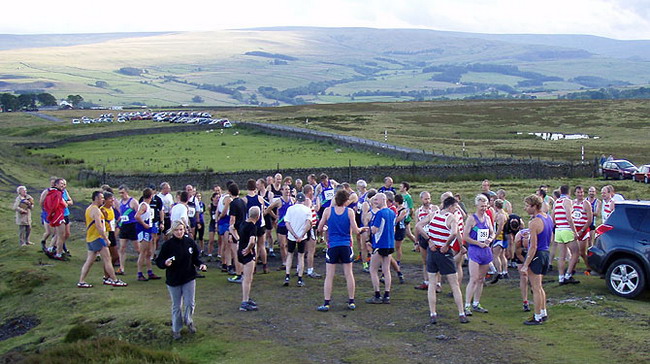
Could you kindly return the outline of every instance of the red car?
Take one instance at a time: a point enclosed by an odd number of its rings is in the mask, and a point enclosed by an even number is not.
[[[637,168],[633,164],[626,160],[611,160],[604,163],[602,168],[602,172],[605,179],[617,179],[621,180],[626,179],[632,179],[635,172],[637,172]]]
[[[636,182],[643,182],[647,184],[650,183],[650,164],[648,164],[638,167],[638,172],[634,173],[633,180]]]

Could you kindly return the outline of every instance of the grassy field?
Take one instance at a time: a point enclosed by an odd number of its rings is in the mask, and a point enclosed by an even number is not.
[[[610,294],[601,278],[579,275],[580,285],[558,286],[552,274],[547,277],[550,321],[542,327],[526,327],[520,323],[528,317],[521,309],[517,278],[486,286],[481,303],[491,313],[472,316],[470,325],[458,325],[447,285],[439,299],[440,324],[428,325],[426,295],[412,288],[421,281],[420,258],[405,242],[402,263],[407,282],[392,288],[392,305],[368,306],[362,301],[373,293],[369,278],[356,264],[358,310],[351,312],[344,308],[345,291],[342,277],[336,277],[332,312],[321,314],[314,309],[322,302],[322,280],[306,279],[307,287],[282,287],[283,272],[256,275],[251,296],[260,304],[260,312],[239,313],[240,286],[229,283],[212,261],[206,278],[197,281],[196,336],[183,332],[184,338],[177,342],[171,341],[168,292],[163,282],[136,282],[134,255],[127,262],[127,288],[119,289],[101,285],[101,268],[95,264],[87,280],[96,287],[85,291],[75,287],[85,252],[82,221],[73,221],[73,235],[68,244],[74,255],[70,262],[51,262],[34,247],[18,248],[13,211],[0,208],[0,218],[8,227],[0,231],[0,326],[15,317],[34,316],[41,322],[25,334],[0,341],[1,360],[10,362],[22,360],[33,363],[143,362],[197,363],[310,362],[369,363],[384,361],[467,363],[501,362],[522,363],[550,363],[619,362],[623,356],[628,362],[648,362],[650,338],[648,331],[650,294],[646,293],[636,300],[626,300]],[[647,103],[474,103],[422,103],[313,106],[299,108],[218,110],[213,113],[235,119],[277,121],[298,125],[309,116],[311,127],[381,139],[370,131],[399,124],[403,136],[388,141],[407,145],[437,145],[463,140],[453,132],[470,133],[483,144],[485,154],[494,140],[480,133],[500,124],[519,129],[510,113],[514,109],[527,117],[529,130],[563,114],[573,129],[584,119],[600,119],[603,147],[617,155],[637,147],[646,152],[642,139],[647,127],[641,116],[647,109]],[[74,216],[87,207],[92,189],[78,186],[71,168],[49,163],[49,158],[27,154],[11,145],[15,142],[56,140],[63,136],[161,125],[148,121],[103,126],[56,124],[25,114],[0,114],[0,200],[5,207],[13,202],[16,184],[25,184],[33,196],[37,196],[51,174],[68,177],[71,194],[75,200]],[[523,214],[523,198],[544,182],[555,188],[562,184],[602,187],[607,182],[596,179],[546,180],[494,180],[491,187],[505,189],[516,213]],[[480,187],[480,179],[456,182],[414,183],[412,193],[417,204],[419,191],[429,190],[435,198],[447,190],[460,193],[468,207]],[[630,199],[650,199],[650,186],[626,181],[614,181],[615,189]],[[227,138],[225,148],[238,138],[262,138],[244,133],[234,136],[230,132],[218,136],[208,132],[178,134],[177,138]],[[177,160],[199,153],[210,155],[211,151],[185,150],[178,144]],[[520,140],[510,139],[513,148],[539,145],[531,139]],[[324,274],[324,258],[321,252],[316,259],[316,271]],[[38,242],[43,228],[34,225],[31,241]],[[416,120],[432,120],[421,124],[422,138],[415,136]],[[557,155],[567,154],[568,146],[555,144]],[[92,158],[91,146],[84,146],[83,159]],[[272,269],[280,265],[279,259],[271,259]],[[127,140],[130,147],[145,141]],[[59,115],[65,118],[75,117],[70,111]],[[290,148],[274,143],[271,148]],[[439,133],[434,139],[431,128]],[[456,124],[448,127],[443,120]],[[114,143],[109,138],[100,143]]]
[[[283,272],[255,276],[252,293],[261,311],[250,313],[237,312],[241,286],[226,282],[226,275],[218,272],[216,263],[209,263],[207,278],[197,281],[197,301],[195,320],[199,331],[195,336],[183,331],[184,338],[177,342],[171,341],[168,294],[163,282],[135,282],[135,257],[127,262],[129,288],[117,289],[101,285],[101,268],[95,264],[87,280],[96,286],[88,291],[75,288],[85,248],[82,237],[81,222],[75,221],[70,247],[74,255],[70,262],[51,262],[34,248],[18,248],[12,228],[0,231],[0,311],[5,319],[26,315],[37,316],[41,323],[25,334],[0,342],[0,352],[6,353],[4,358],[23,358],[36,351],[28,360],[35,363],[81,363],[99,359],[126,362],[137,360],[144,362],[243,363],[280,360],[287,363],[338,362],[372,363],[380,360],[416,362],[478,363],[487,360],[517,363],[533,363],[617,361],[623,354],[630,363],[647,361],[650,336],[647,331],[649,294],[635,300],[627,300],[611,295],[598,277],[579,276],[581,285],[559,287],[550,274],[546,284],[551,321],[541,327],[526,327],[520,323],[528,316],[521,310],[517,278],[486,286],[481,302],[491,313],[473,316],[469,325],[460,326],[455,319],[452,299],[445,295],[450,289],[445,285],[439,299],[440,323],[435,326],[427,325],[426,293],[412,289],[421,279],[419,256],[405,244],[403,266],[407,282],[392,288],[392,305],[370,306],[362,302],[373,293],[369,278],[356,264],[358,310],[351,312],[344,308],[345,291],[342,277],[336,278],[332,312],[324,314],[314,311],[322,299],[322,280],[306,279],[307,287],[282,287]],[[586,179],[567,180],[493,181],[493,188],[506,188],[517,213],[522,213],[522,198],[541,183],[600,186],[605,182]],[[436,196],[447,190],[461,193],[467,202],[479,188],[480,181],[414,185],[413,196],[426,189]],[[623,180],[616,183],[616,188],[628,197],[648,196],[648,187]],[[41,187],[47,176],[13,166],[14,172],[20,172],[27,184]],[[70,186],[78,208],[85,208],[91,190]],[[12,221],[12,211],[1,210],[0,219]],[[323,254],[318,254],[316,270],[323,274]],[[37,241],[42,229],[35,226],[32,240]],[[11,198],[11,193],[3,190],[0,195],[5,202]],[[277,258],[269,261],[273,269],[280,264]],[[102,345],[111,347],[110,352],[100,349]]]
[[[235,120],[240,120],[280,123],[351,135],[384,141],[384,130],[388,132],[389,143],[450,154],[462,155],[464,151],[473,156],[494,156],[524,158],[535,158],[580,161],[582,146],[585,151],[585,158],[590,160],[603,154],[627,159],[637,164],[649,163],[650,148],[647,142],[650,126],[647,116],[650,111],[650,102],[646,100],[614,101],[539,101],[456,101],[442,102],[312,105],[292,107],[224,110],[220,114]],[[591,139],[545,141],[528,134],[540,132],[589,135]]]
[[[243,170],[261,170],[279,168],[299,168],[308,165],[315,168],[324,167],[358,166],[381,165],[408,165],[412,162],[375,154],[358,152],[332,144],[271,136],[250,130],[217,129],[208,131],[122,137],[95,141],[71,143],[52,149],[43,149],[33,152],[39,155],[52,155],[84,161],[84,166],[100,171],[136,173],[177,173],[190,170],[198,171],[209,169],[218,172],[225,172]]]

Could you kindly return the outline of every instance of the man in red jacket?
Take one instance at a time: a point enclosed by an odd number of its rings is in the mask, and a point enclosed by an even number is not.
[[[64,212],[67,204],[63,199],[63,191],[66,183],[64,179],[59,178],[54,181],[54,188],[49,190],[43,204],[43,207],[47,213],[47,219],[52,230],[53,230],[55,237],[53,242],[53,246],[45,253],[51,258],[59,260],[65,260],[63,253],[63,238],[65,235],[65,223]]]

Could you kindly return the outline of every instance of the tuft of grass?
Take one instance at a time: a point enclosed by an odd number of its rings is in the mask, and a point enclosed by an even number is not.
[[[69,343],[73,343],[81,340],[85,340],[95,336],[96,332],[96,328],[92,324],[86,323],[81,323],[72,327],[68,332],[64,338],[62,342]]]
[[[82,340],[72,343],[65,343],[30,356],[25,359],[23,363],[34,364],[73,364],[77,363],[81,364],[94,363],[138,363],[147,364],[160,363],[181,364],[190,362],[182,358],[178,353],[170,351],[149,349],[145,347],[135,345],[113,338],[102,337],[90,340]]]

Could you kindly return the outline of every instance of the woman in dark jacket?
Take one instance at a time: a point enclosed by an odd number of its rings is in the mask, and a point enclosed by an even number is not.
[[[190,332],[195,334],[196,330],[192,317],[195,305],[195,287],[196,267],[203,271],[207,269],[205,264],[199,259],[199,251],[194,241],[190,238],[186,236],[186,229],[181,221],[174,221],[171,228],[172,232],[172,237],[163,244],[156,260],[157,267],[166,270],[166,282],[172,301],[172,327],[174,339],[181,339],[180,331],[184,322]],[[184,311],[181,310],[184,304]]]

